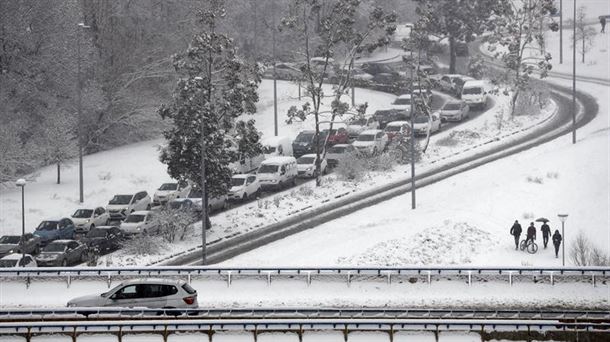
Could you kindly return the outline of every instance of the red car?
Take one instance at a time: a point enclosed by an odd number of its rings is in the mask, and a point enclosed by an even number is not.
[[[328,139],[328,145],[331,146],[337,144],[345,144],[349,143],[349,137],[348,132],[345,128],[341,127],[341,128],[331,130]],[[329,129],[326,129],[322,131],[322,136],[327,137],[325,136],[329,134]]]

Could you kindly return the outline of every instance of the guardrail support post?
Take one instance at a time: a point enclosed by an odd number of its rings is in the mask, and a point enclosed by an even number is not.
[[[187,276],[187,283],[190,284],[191,284],[191,276],[190,272]]]
[[[550,273],[550,279],[551,285],[552,285],[556,284],[554,282],[554,273],[552,270]]]
[[[470,271],[468,271],[468,285],[471,286],[472,282],[472,272]]]
[[[596,287],[596,279],[595,274],[592,274],[592,281],[593,287]]]
[[[27,276],[25,282],[26,286],[26,289],[29,289],[31,281],[31,279],[28,275],[28,278]]]
[[[230,287],[232,281],[231,276],[232,275],[231,271],[228,271],[227,274],[227,286]]]
[[[111,281],[112,283],[111,279],[111,275],[109,274],[108,274],[107,279],[107,287],[110,288],[111,286]]]
[[[428,285],[431,285],[431,271],[427,271],[427,279]]]
[[[69,288],[71,284],[71,276],[70,272],[67,276],[67,288]]]
[[[269,270],[267,273],[267,285],[270,286],[271,284],[271,273]]]
[[[391,285],[392,277],[392,276],[391,272],[388,272],[387,275],[387,279],[388,285]]]
[[[509,283],[511,287],[513,284],[512,273],[514,272],[510,271],[509,272]]]
[[[311,284],[311,271],[307,271],[307,285],[310,286]]]
[[[350,287],[351,283],[351,271],[348,271],[347,276],[347,286]]]

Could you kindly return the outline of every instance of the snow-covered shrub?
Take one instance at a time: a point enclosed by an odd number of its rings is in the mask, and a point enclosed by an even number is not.
[[[159,254],[164,245],[163,241],[161,238],[148,235],[137,235],[132,240],[128,240],[123,243],[122,250],[125,254],[137,256]]]
[[[303,186],[299,188],[298,192],[301,196],[305,197],[309,197],[313,195],[314,193],[313,189],[311,187],[307,186]]]
[[[455,130],[450,133],[447,137],[439,139],[436,144],[440,146],[454,146],[458,145],[461,141],[476,140],[480,138],[480,134],[478,132],[466,129],[464,130]]]
[[[361,180],[363,176],[367,173],[367,163],[365,159],[356,153],[348,153],[343,156],[339,161],[334,171],[341,179],[349,181],[357,181]]]
[[[111,172],[102,172],[98,173],[98,179],[103,181],[107,181],[111,180],[112,176]]]
[[[610,258],[605,252],[593,244],[585,234],[580,230],[571,246],[569,250],[569,257],[573,264],[577,266],[610,266]]]
[[[167,242],[171,243],[175,241],[176,237],[181,241],[185,238],[187,234],[192,228],[192,224],[198,220],[198,219],[192,211],[181,209],[173,209],[167,206],[156,212],[155,212],[151,223],[153,226],[158,227],[161,235]]]
[[[524,212],[522,215],[523,219],[526,220],[530,220],[534,218],[534,214],[530,212]]]
[[[273,199],[273,204],[277,207],[275,208],[279,208],[281,203],[281,196],[274,196]]]
[[[373,171],[389,171],[393,170],[394,166],[396,165],[397,161],[394,156],[393,156],[388,153],[382,153],[366,159],[366,165],[368,170]]]
[[[558,179],[559,175],[559,173],[557,172],[547,172],[546,177],[550,179]]]
[[[542,177],[534,176],[528,176],[527,178],[527,182],[531,183],[542,184],[543,184],[543,179]]]

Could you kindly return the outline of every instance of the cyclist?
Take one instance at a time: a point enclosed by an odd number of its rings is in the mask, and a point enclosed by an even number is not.
[[[533,222],[531,222],[530,225],[527,230],[526,241],[525,240],[526,247],[529,243],[530,240],[533,243],[536,238],[536,229]]]
[[[522,228],[517,219],[514,223],[510,230],[510,234],[514,236],[516,248],[514,249],[518,250],[519,244],[520,236],[522,232]]]

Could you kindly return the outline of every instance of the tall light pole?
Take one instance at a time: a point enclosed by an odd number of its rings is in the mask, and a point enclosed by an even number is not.
[[[20,263],[24,262],[25,258],[25,247],[24,249],[25,241],[25,218],[24,197],[24,188],[26,184],[26,180],[24,179],[18,179],[16,182],[16,186],[20,187],[21,188],[22,200],[22,233],[20,241],[22,255],[22,259],[18,262]],[[25,263],[23,265],[25,268]]]
[[[81,46],[80,38],[82,29],[89,29],[90,27],[81,22],[76,25],[80,28],[77,33],[77,69],[78,73],[77,88],[77,99],[78,121],[78,127],[77,131],[78,137],[79,163],[79,202],[82,204],[84,200],[83,167],[83,137],[82,108],[82,94],[81,90],[82,86],[81,77],[81,51],[80,44]]]
[[[204,80],[202,77],[198,76],[193,79],[201,83],[202,91],[202,108],[200,128],[201,132],[201,179],[202,213],[201,217],[202,221],[202,264],[205,265],[207,256],[206,236],[208,213],[207,188],[207,182],[205,156],[206,147],[205,134],[205,119],[204,115],[205,93],[203,90],[204,84],[203,85]]]
[[[576,0],[573,0],[573,66],[572,89],[572,143],[575,144],[576,142]]]
[[[562,35],[563,29],[563,17],[562,4],[563,0],[560,0],[559,19],[560,23],[559,26],[560,36],[560,40],[559,49],[560,47],[559,56],[559,63],[562,64],[563,60],[563,33]]]
[[[273,85],[274,107],[274,135],[278,137],[278,127],[277,104],[277,86],[276,63],[276,28],[275,1],[272,6],[272,10],[273,24],[272,33],[273,65]],[[300,99],[300,82],[299,84],[299,101]]]
[[[565,222],[567,219],[568,215],[566,214],[558,214],[558,216],[562,224],[562,266],[566,267],[565,266],[565,245],[566,241],[565,232]]]

